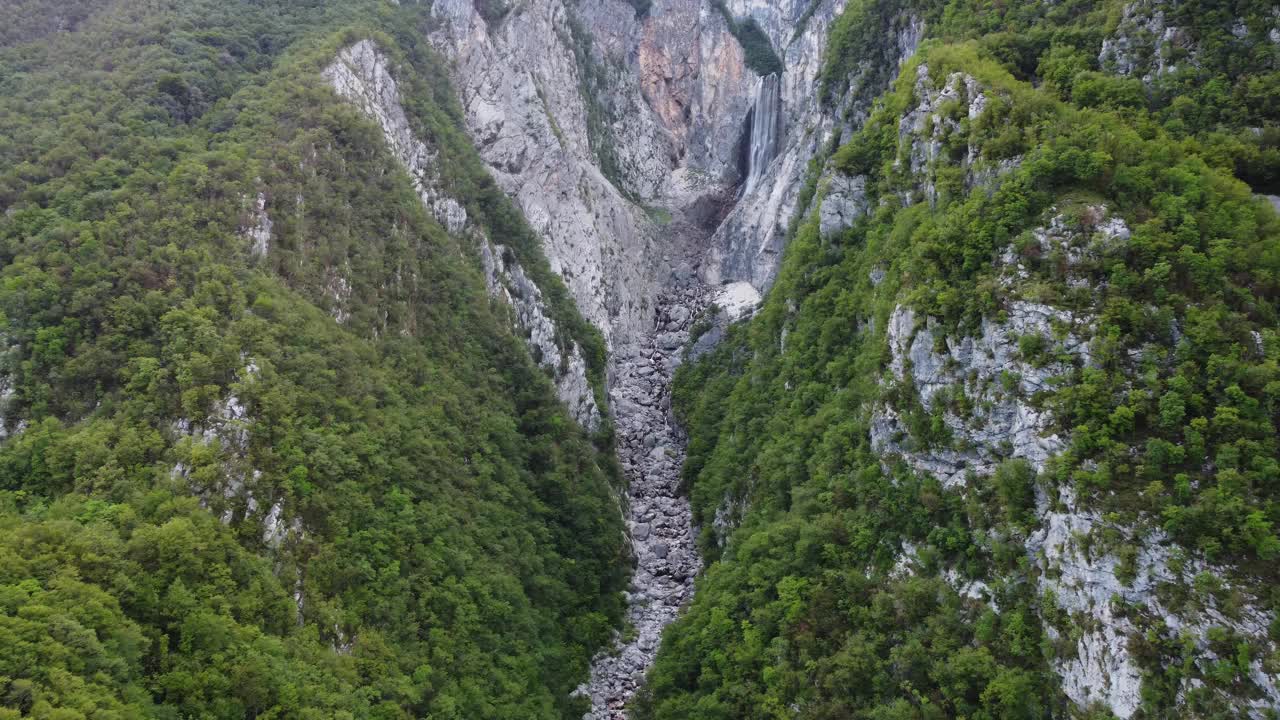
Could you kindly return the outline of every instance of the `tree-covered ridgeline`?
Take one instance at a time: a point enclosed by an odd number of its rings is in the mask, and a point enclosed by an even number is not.
[[[1219,165],[1229,160],[1236,174],[1259,192],[1280,193],[1280,133],[1275,129],[1280,110],[1280,61],[1277,56],[1275,7],[1250,0],[1199,2],[1149,0],[1132,2],[1087,0],[1001,5],[966,0],[890,2],[883,0],[851,1],[832,27],[819,81],[822,98],[832,104],[856,82],[861,91],[881,92],[896,75],[897,47],[888,39],[914,25],[941,42],[975,41],[1016,79],[1052,90],[1056,96],[1082,107],[1105,107],[1124,114],[1141,112],[1148,122],[1156,122],[1173,138],[1197,137],[1206,156]],[[1159,25],[1144,22],[1158,15]],[[1118,33],[1128,40],[1115,42]]]
[[[1147,528],[1168,538],[1180,560],[1219,568],[1182,587],[1160,588],[1165,606],[1280,609],[1274,581],[1280,533],[1280,219],[1259,193],[1275,192],[1278,60],[1266,3],[1165,3],[1168,22],[1183,27],[1197,53],[1175,72],[1157,72],[1150,53],[1128,74],[1097,58],[1124,15],[1122,3],[980,4],[896,3],[850,2],[831,34],[822,85],[833,103],[855,82],[885,90],[861,129],[827,157],[828,173],[866,180],[865,213],[851,228],[823,237],[816,203],[797,221],[778,280],[752,321],[733,327],[717,350],[678,371],[674,405],[691,433],[685,473],[709,562],[690,611],[666,633],[638,718],[978,718],[1109,717],[1106,708],[1075,708],[1064,695],[1054,663],[1071,653],[1089,618],[1067,617],[1039,587],[1039,569],[1024,544],[1037,527],[1036,497],[1067,491],[1110,527]],[[895,308],[906,306],[931,319],[934,338],[977,336],[984,320],[999,322],[1015,298],[1045,303],[1091,321],[1089,362],[1062,353],[1056,338],[1026,336],[1017,351],[1028,363],[1069,368],[1032,399],[1069,443],[1040,475],[1019,459],[953,487],[871,449],[874,408],[912,406],[911,390],[893,380],[886,331]],[[1280,672],[1280,622],[1247,641],[1220,629],[1209,637],[1212,658],[1138,608],[1128,609],[1141,632],[1124,641],[1142,665],[1141,717],[1235,717],[1258,693],[1251,672]],[[1059,216],[1072,228],[1098,225],[1100,208],[1127,223],[1126,241],[1078,257],[1044,254],[1033,231]],[[911,122],[921,66],[936,92],[958,75],[961,94],[923,123],[940,143],[936,161],[913,168]],[[951,440],[940,411],[904,413],[907,448],[946,447]],[[886,37],[922,16],[932,38],[900,71]],[[1122,574],[1138,555],[1123,537],[1098,537],[1097,553],[1116,553]],[[970,149],[1001,174],[984,183],[965,173]],[[964,80],[983,90],[986,105],[972,117]],[[969,413],[959,392],[946,412]],[[741,519],[734,528],[716,529],[723,514]],[[1011,283],[1011,261],[1026,274]]]
[[[569,693],[620,616],[624,553],[608,434],[590,438],[563,412],[547,374],[532,362],[504,307],[487,296],[473,236],[451,237],[426,211],[374,125],[338,98],[320,75],[341,47],[371,37],[391,58],[414,129],[446,165],[445,190],[464,204],[476,231],[510,248],[541,287],[559,326],[584,348],[597,383],[603,372],[603,343],[578,315],[517,211],[489,179],[459,125],[459,111],[440,62],[426,47],[424,9],[379,2],[332,3],[106,0],[84,3],[21,2],[0,50],[0,274],[6,438],[0,448],[0,717],[562,717],[573,712]],[[265,254],[250,236],[264,213],[271,221]]]

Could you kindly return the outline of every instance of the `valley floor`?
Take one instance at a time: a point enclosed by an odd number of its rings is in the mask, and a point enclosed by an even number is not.
[[[671,413],[671,380],[695,319],[706,306],[711,293],[689,266],[705,241],[704,234],[680,221],[669,228],[675,245],[687,261],[680,262],[654,304],[653,326],[634,347],[617,352],[611,364],[611,398],[618,435],[618,455],[627,484],[626,518],[635,564],[631,584],[627,592],[628,608],[625,627],[612,648],[593,659],[590,679],[576,692],[591,698],[592,708],[583,720],[621,720],[626,717],[626,705],[638,690],[657,653],[663,631],[693,596],[694,580],[702,566],[690,504],[680,485],[686,438]]]

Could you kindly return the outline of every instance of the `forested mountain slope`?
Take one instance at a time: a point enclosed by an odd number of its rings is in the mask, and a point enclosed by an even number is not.
[[[0,717],[38,717],[824,718],[1275,717],[1280,706],[1280,219],[1280,13],[1272,3],[1093,0],[1017,3],[966,0],[12,0],[0,6]]]
[[[86,3],[24,2],[7,6],[0,65],[0,288],[4,444],[0,445],[0,717],[561,717],[572,713],[569,693],[620,615],[625,556],[607,422],[589,437],[556,400],[554,357],[533,357],[514,313],[482,271],[482,247],[497,244],[555,324],[558,347],[581,347],[601,401],[603,346],[573,307],[519,214],[491,182],[460,128],[457,105],[440,60],[424,45],[423,9],[376,2],[106,1]],[[343,49],[370,40],[387,59],[414,136],[448,172],[441,182],[468,222],[446,231],[421,200],[420,178],[411,178],[376,124],[337,93],[323,74]]]
[[[860,92],[876,98],[813,163],[779,277],[754,319],[732,327],[717,348],[677,374],[675,407],[691,433],[685,472],[709,563],[689,612],[667,632],[639,718],[1274,717],[1280,705],[1276,564],[1280,549],[1280,332],[1280,221],[1265,194],[1276,192],[1280,17],[1269,3],[896,3],[851,1],[832,30],[820,82],[828,107],[846,107]],[[927,38],[915,56],[895,67],[904,27]]]

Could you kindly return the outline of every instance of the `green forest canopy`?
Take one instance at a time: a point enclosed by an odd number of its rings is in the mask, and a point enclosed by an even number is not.
[[[585,348],[598,385],[603,368],[603,343],[578,315],[516,210],[492,183],[459,127],[459,111],[438,59],[424,46],[423,10],[376,2],[327,3],[117,0],[75,5],[24,0],[20,20],[66,15],[65,31],[19,25],[0,49],[0,298],[9,439],[0,448],[0,717],[562,717],[580,711],[567,696],[620,618],[624,555],[609,434],[589,438],[565,415],[544,372],[532,363],[503,306],[489,303],[472,238],[451,237],[427,214],[373,126],[326,87],[319,71],[348,43],[371,37],[392,57],[415,129],[453,169],[448,188],[488,237],[511,248],[545,292],[557,321]],[[274,222],[269,253],[258,258],[243,233],[260,192]]]

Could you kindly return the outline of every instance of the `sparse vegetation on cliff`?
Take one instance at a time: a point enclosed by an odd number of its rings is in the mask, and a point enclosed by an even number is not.
[[[723,0],[713,0],[713,4],[723,17],[729,29],[743,49],[747,66],[759,75],[782,74],[784,65],[767,35],[754,18],[749,17],[744,20],[739,20],[735,18]]]

